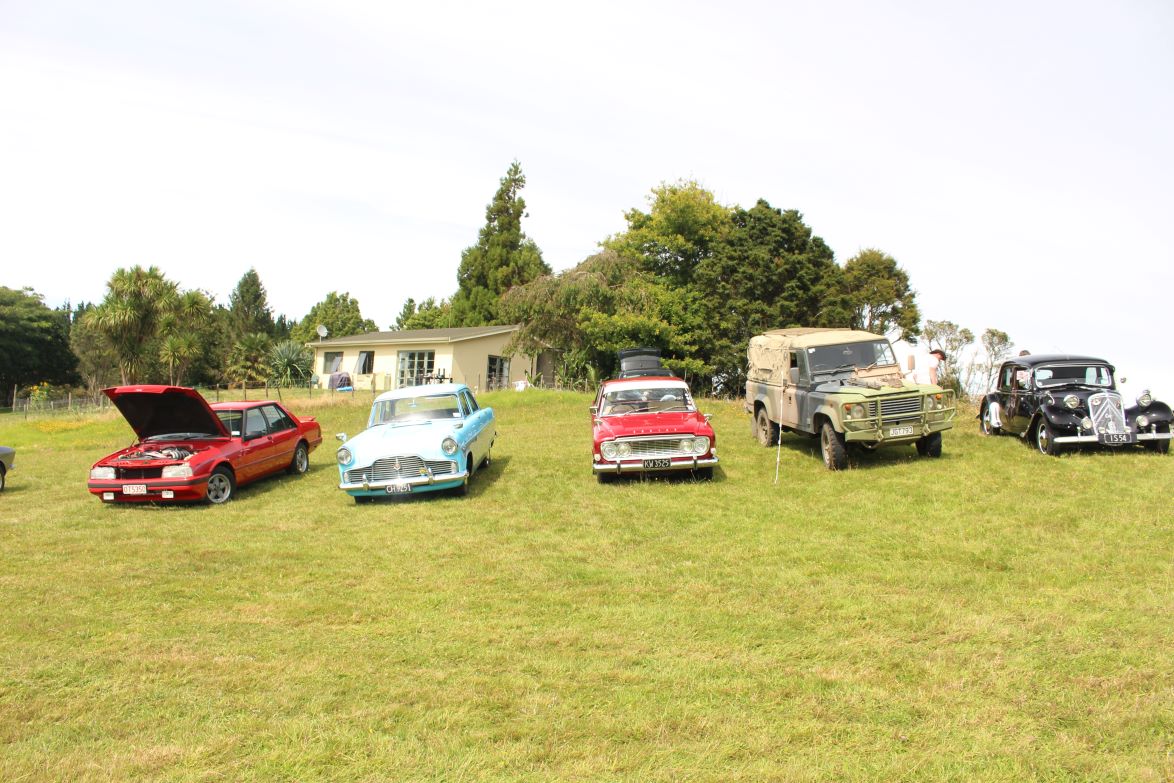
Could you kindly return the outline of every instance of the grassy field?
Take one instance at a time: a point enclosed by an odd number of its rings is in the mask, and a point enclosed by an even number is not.
[[[918,460],[912,447],[860,457],[852,471],[828,473],[808,440],[785,437],[778,485],[773,483],[776,452],[758,447],[737,403],[711,402],[722,465],[712,482],[656,481],[598,485],[590,475],[587,395],[528,390],[481,395],[498,413],[500,434],[491,469],[476,476],[468,498],[426,497],[357,506],[338,489],[332,440],[313,453],[311,473],[245,487],[226,507],[105,507],[84,490],[89,464],[132,439],[121,417],[0,418],[0,443],[17,447],[17,465],[0,502],[0,781],[340,781],[606,780],[611,781],[1169,781],[1174,779],[1174,460],[1144,452],[1088,453],[1049,460],[1012,438],[982,440],[969,418],[947,435],[941,460]],[[326,433],[360,431],[370,394],[298,401],[294,411],[318,415]]]

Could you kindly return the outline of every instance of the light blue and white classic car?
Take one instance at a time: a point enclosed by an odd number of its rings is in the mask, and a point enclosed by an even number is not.
[[[344,444],[336,451],[340,474],[340,488],[355,498],[356,503],[380,496],[415,493],[448,489],[462,495],[467,492],[470,478],[478,467],[489,464],[491,449],[497,436],[493,408],[481,408],[465,384],[438,384],[403,388],[381,394],[373,403],[366,430],[348,440],[344,432],[337,436]]]

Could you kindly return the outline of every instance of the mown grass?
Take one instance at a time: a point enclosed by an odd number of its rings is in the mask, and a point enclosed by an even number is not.
[[[628,481],[601,487],[589,474],[588,396],[534,390],[481,395],[497,409],[500,435],[491,468],[475,478],[469,498],[429,497],[356,506],[338,489],[331,440],[313,454],[310,474],[254,484],[225,507],[104,507],[83,489],[89,464],[131,438],[121,418],[0,418],[0,442],[19,449],[0,507],[0,780],[339,780],[893,781],[1170,780],[1174,775],[1174,542],[1169,513],[1174,461],[1147,453],[1090,453],[1048,460],[1012,438],[982,440],[966,418],[946,438],[941,460],[917,460],[912,448],[866,455],[847,473],[828,473],[809,442],[789,435],[780,451],[780,481],[774,485],[776,451],[757,447],[738,404],[711,401],[722,463],[714,481]],[[318,415],[327,434],[361,429],[369,395],[301,400],[294,410]]]

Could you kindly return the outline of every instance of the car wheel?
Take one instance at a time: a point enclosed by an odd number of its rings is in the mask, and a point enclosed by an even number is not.
[[[231,499],[235,489],[235,480],[231,471],[221,465],[215,469],[209,478],[206,493],[206,500],[212,504],[222,504]]]
[[[308,448],[304,442],[299,442],[296,448],[290,464],[287,468],[287,473],[294,475],[300,475],[307,472],[309,465]]]
[[[984,405],[980,417],[980,431],[983,436],[991,436],[1000,434],[999,428],[995,427],[992,422],[990,409],[989,405]]]
[[[607,484],[612,483],[615,477],[615,474],[608,472],[602,472],[596,474],[597,481],[601,484]]]
[[[1043,454],[1051,456],[1059,456],[1059,448],[1055,442],[1054,437],[1054,431],[1045,418],[1041,417],[1036,427],[1035,434],[1035,440],[1038,450]]]
[[[466,475],[463,481],[458,487],[454,488],[453,493],[456,496],[464,496],[468,495],[470,481],[473,470],[473,460],[471,454],[467,459],[467,468]]]
[[[941,456],[942,452],[942,438],[941,433],[933,433],[916,441],[916,448],[919,455],[923,457],[930,457],[937,458]]]
[[[3,491],[6,481],[6,472],[4,467],[0,464],[0,491]]]
[[[479,469],[483,469],[489,467],[491,463],[491,447],[486,453],[482,461]]]
[[[1170,440],[1166,439],[1147,441],[1144,442],[1146,449],[1159,454],[1168,454],[1170,446]],[[1170,424],[1160,424],[1155,426],[1156,433],[1170,433]],[[3,472],[0,468],[0,489],[2,489],[3,483]]]
[[[822,426],[820,436],[821,453],[826,466],[832,470],[844,470],[848,465],[848,457],[845,442],[842,434],[838,433],[830,423],[825,421]]]
[[[762,446],[767,447],[778,444],[779,430],[777,425],[769,419],[764,407],[760,407],[756,412],[754,420],[756,438]]]

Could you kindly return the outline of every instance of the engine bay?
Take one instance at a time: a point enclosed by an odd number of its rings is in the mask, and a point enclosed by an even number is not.
[[[180,446],[167,446],[157,449],[151,449],[143,448],[130,450],[118,457],[119,460],[174,460],[178,461],[186,459],[194,454],[194,451]]]

